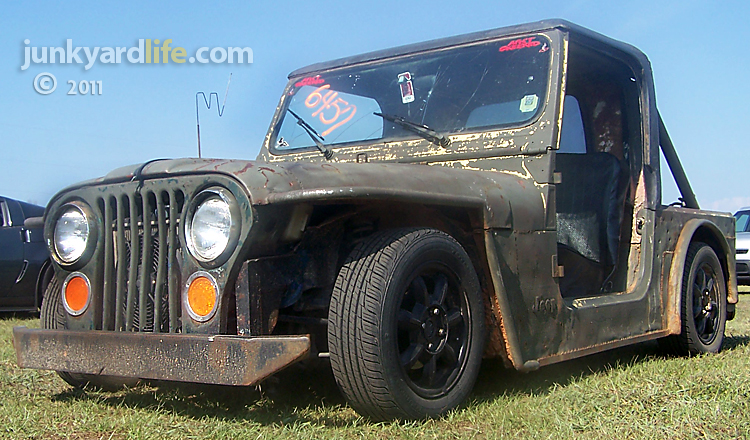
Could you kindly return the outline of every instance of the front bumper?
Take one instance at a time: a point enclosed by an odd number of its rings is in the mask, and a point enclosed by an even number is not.
[[[310,339],[308,335],[248,337],[224,335],[197,335],[96,331],[83,331],[32,329],[24,327],[13,327],[13,337],[18,365],[23,368],[43,369],[99,375],[131,377],[146,379],[232,385],[252,385],[306,356],[310,349]]]

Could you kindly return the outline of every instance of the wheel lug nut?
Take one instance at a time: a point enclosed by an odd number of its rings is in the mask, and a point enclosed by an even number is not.
[[[444,328],[443,330],[442,328],[438,330],[438,334],[442,336],[445,333]]]
[[[436,315],[440,314],[439,313],[439,309],[438,308],[434,308],[433,310],[433,314]]]

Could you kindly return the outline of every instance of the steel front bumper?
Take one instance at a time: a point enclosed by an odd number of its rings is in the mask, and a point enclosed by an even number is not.
[[[50,330],[16,327],[12,330],[18,365],[24,368],[43,369],[100,375],[132,377],[147,379],[233,385],[252,385],[304,357],[310,350],[310,337],[305,335],[297,336],[248,337],[222,335],[147,334],[126,332]]]

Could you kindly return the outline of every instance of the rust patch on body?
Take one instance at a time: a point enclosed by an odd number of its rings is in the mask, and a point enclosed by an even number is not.
[[[484,357],[501,357],[506,367],[511,368],[514,364],[505,328],[503,324],[503,320],[498,301],[493,291],[489,295],[485,295],[485,303],[490,306],[489,311],[486,315],[486,319],[489,330],[487,345],[485,349]]]

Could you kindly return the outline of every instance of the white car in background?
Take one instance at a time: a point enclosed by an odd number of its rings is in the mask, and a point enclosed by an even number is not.
[[[736,221],[736,268],[738,284],[743,285],[750,285],[750,207],[743,207],[734,214]]]

